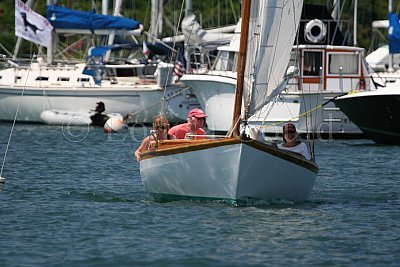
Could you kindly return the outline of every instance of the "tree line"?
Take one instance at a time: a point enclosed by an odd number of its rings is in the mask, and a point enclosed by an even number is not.
[[[368,51],[386,42],[386,32],[382,30],[379,38],[372,38],[373,33],[371,25],[372,21],[387,19],[388,7],[387,1],[365,0],[358,1],[357,38],[357,45],[363,47]],[[240,0],[193,0],[193,11],[196,15],[198,20],[204,28],[209,28],[235,24],[240,16]],[[0,21],[1,25],[0,30],[0,53],[4,54],[2,46],[9,51],[13,51],[16,40],[14,33],[15,22],[14,13],[14,1],[6,0],[0,0]],[[149,29],[151,16],[151,0],[125,0],[122,5],[121,12],[123,16],[134,19],[142,23],[145,29]],[[165,20],[164,24],[163,37],[168,36],[173,36],[175,32],[174,30],[182,19],[184,15],[184,5],[182,0],[164,0],[164,8],[163,8]],[[58,0],[58,4],[78,10],[89,10],[94,7],[100,14],[101,10],[101,0],[93,1],[82,1]],[[354,0],[341,0],[342,19],[349,21],[350,29],[354,24]],[[36,12],[45,16],[45,8],[46,0],[35,1],[33,8]],[[304,4],[312,4],[327,5],[331,11],[333,0],[304,0]],[[36,49],[35,45],[23,41],[22,54],[29,54]],[[109,13],[112,13],[112,7],[113,1],[109,1]],[[393,10],[398,13],[399,9],[399,5],[393,6]],[[349,34],[353,35],[353,30],[349,29]]]

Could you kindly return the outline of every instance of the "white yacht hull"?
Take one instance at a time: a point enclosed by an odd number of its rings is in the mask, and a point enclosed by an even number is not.
[[[55,109],[86,113],[95,108],[97,102],[104,102],[107,113],[133,114],[131,121],[139,123],[150,123],[156,114],[160,111],[161,99],[164,94],[162,89],[157,89],[149,87],[133,88],[130,86],[114,88],[113,87],[69,88],[53,88],[27,87],[25,88],[16,86],[9,88],[2,86],[0,88],[0,120],[5,121],[13,121],[18,108],[17,121],[28,122],[43,122],[39,116],[43,111]],[[179,94],[171,100],[168,107],[167,116],[171,122],[182,122],[187,116],[189,105],[181,105],[187,100],[186,93]],[[172,85],[167,88],[166,94],[170,95],[180,91],[183,87],[176,85]]]
[[[39,61],[26,66],[17,66],[0,71],[0,121],[13,121],[18,109],[17,121],[28,122],[44,122],[39,118],[42,112],[48,110],[59,110],[86,113],[95,108],[98,102],[105,103],[105,113],[118,113],[123,116],[130,114],[128,123],[151,123],[156,115],[161,111],[162,99],[166,100],[167,104],[164,111],[171,122],[181,122],[186,120],[188,111],[192,108],[193,104],[197,107],[198,103],[188,87],[180,83],[175,83],[172,76],[172,66],[160,64],[148,67],[142,64],[114,65],[107,65],[106,71],[108,76],[98,82],[94,78],[98,73],[92,75],[84,74],[90,70],[91,65],[81,63],[72,65],[47,65]],[[158,74],[145,75],[147,67],[151,74],[154,68]]]
[[[289,121],[295,124],[299,133],[306,133],[312,131],[325,137],[344,136],[357,136],[362,135],[362,131],[353,123],[352,123],[344,113],[331,102],[322,107],[320,105],[332,99],[336,96],[343,94],[342,92],[328,93],[307,93],[281,92],[282,97],[275,102],[268,105],[261,109],[259,113],[250,118],[249,125],[261,127],[261,131],[268,135],[282,134],[282,124]],[[182,79],[183,82],[192,88],[198,99],[201,106],[207,115],[207,128],[212,131],[219,132],[226,132],[230,129],[234,99],[236,79],[228,77],[209,75],[185,75]],[[311,110],[314,110],[306,115],[303,114]],[[269,108],[273,104],[272,110]]]
[[[250,118],[249,123],[250,126],[259,127],[264,134],[271,136],[278,134],[282,134],[282,127],[283,123],[292,122],[296,127],[297,131],[301,134],[312,132],[318,136],[316,137],[331,138],[339,136],[345,137],[358,136],[362,135],[362,132],[332,101],[323,106],[321,105],[342,94],[340,93],[313,93],[303,94],[287,92],[281,94],[282,98],[278,99],[275,103],[271,103],[262,108],[257,114]],[[265,118],[266,114],[269,114],[265,121],[258,120],[258,118]]]
[[[227,141],[205,141],[209,142],[221,142],[219,146],[209,147],[199,144],[202,148],[168,154],[167,152],[154,157],[144,158],[140,164],[140,169],[142,180],[147,191],[161,199],[174,197],[240,200],[250,199],[275,200],[282,199],[296,201],[303,201],[307,199],[315,183],[318,167],[300,156],[295,156],[295,161],[289,159],[294,157],[287,152],[278,149],[252,140],[241,142],[237,138],[235,142]],[[308,164],[308,168],[303,166]]]
[[[231,126],[234,102],[236,83],[236,77],[230,77],[226,75],[191,74],[187,74],[182,77],[181,81],[190,87],[196,96],[202,108],[207,116],[207,128],[212,131],[219,132],[225,132],[229,130]]]

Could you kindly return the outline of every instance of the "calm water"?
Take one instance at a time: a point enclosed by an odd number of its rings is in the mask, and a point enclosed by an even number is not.
[[[140,179],[139,168],[133,157],[133,152],[138,145],[133,134],[117,134],[109,137],[97,129],[91,129],[87,132],[81,128],[66,131],[59,127],[28,125],[16,125],[3,172],[6,182],[0,196],[0,266],[262,266],[400,266],[400,146],[379,146],[368,140],[351,140],[316,143],[317,160],[321,167],[317,182],[308,202],[302,203],[279,203],[237,207],[224,203],[173,202],[165,203],[155,203],[145,191]],[[12,124],[0,124],[0,154],[2,160]],[[141,131],[136,131],[138,139]]]

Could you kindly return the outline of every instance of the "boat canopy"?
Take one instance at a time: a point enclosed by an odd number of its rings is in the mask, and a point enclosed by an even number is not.
[[[138,44],[133,43],[129,44],[120,44],[108,45],[92,47],[89,49],[89,53],[88,56],[95,57],[104,56],[106,52],[111,51],[116,51],[124,49],[135,50],[142,49],[143,45],[142,43]],[[157,43],[155,44],[150,43],[146,43],[147,46],[150,52],[156,55],[165,56],[169,55],[170,51],[167,47]],[[170,45],[173,46],[173,44]]]
[[[55,29],[80,29],[89,30],[93,32],[96,30],[112,29],[129,30],[134,30],[139,28],[140,24],[139,22],[135,20],[122,17],[108,15],[98,14],[93,11],[87,12],[74,10],[55,5],[47,5],[47,17],[50,22]]]
[[[132,49],[137,48],[137,49],[141,46],[137,45],[103,45],[105,46],[101,46],[91,47],[89,50],[88,55],[94,57],[104,56],[105,55],[107,51],[112,51],[119,50],[125,48],[127,49],[130,48]]]

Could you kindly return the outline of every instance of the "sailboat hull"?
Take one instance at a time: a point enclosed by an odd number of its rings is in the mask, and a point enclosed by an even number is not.
[[[135,114],[132,118],[133,121],[140,123],[151,123],[155,115],[159,112],[161,104],[160,101],[163,95],[162,88],[137,88],[133,88],[129,86],[115,88],[111,86],[107,88],[102,87],[82,88],[70,88],[62,87],[56,88],[10,87],[11,88],[0,87],[0,120],[5,121],[13,121],[18,108],[17,121],[44,123],[40,117],[43,111],[55,109],[60,110],[65,110],[86,113],[95,107],[97,102],[101,101],[105,104],[107,112],[111,113],[130,114]],[[182,92],[171,100],[167,116],[171,122],[181,122],[187,115],[187,111],[188,107],[183,103],[187,100]],[[183,88],[177,85],[172,85],[166,89],[168,94],[175,94]]]
[[[307,199],[315,183],[318,167],[313,163],[299,156],[292,154],[253,140],[246,141],[233,138],[228,140],[206,141],[196,145],[188,145],[191,149],[183,152],[180,148],[173,148],[145,153],[140,165],[141,177],[146,190],[157,197],[163,196],[167,198],[173,197],[217,199],[232,200],[254,199],[271,200],[283,199],[294,201],[302,201]]]

